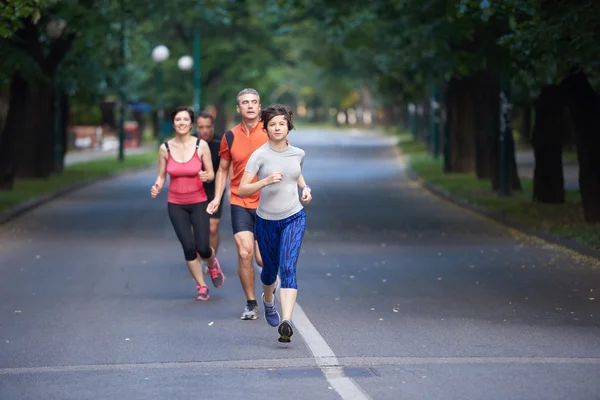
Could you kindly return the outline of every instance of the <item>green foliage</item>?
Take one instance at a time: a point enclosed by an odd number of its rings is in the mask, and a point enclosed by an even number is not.
[[[499,43],[509,50],[513,64],[513,75],[524,84],[534,88],[547,83],[557,83],[575,66],[582,66],[593,81],[599,79],[597,71],[600,64],[598,57],[598,45],[600,38],[597,27],[600,26],[600,3],[593,0],[581,0],[570,2],[563,2],[551,0],[507,0],[500,2],[485,2],[487,7],[482,7],[483,1],[472,1],[462,0],[462,14],[482,18],[483,14],[511,20],[510,31],[499,39]]]
[[[37,0],[3,0],[0,4],[0,38],[8,38],[17,30],[22,27],[23,19],[29,19],[36,24],[40,17],[40,9],[49,1]]]

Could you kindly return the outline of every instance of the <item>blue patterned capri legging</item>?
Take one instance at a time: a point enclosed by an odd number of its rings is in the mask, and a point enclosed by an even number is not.
[[[304,209],[291,216],[281,220],[265,220],[256,215],[255,232],[255,237],[258,243],[263,263],[261,278],[262,283],[268,286],[272,285],[276,280],[277,274],[280,273],[281,284],[280,288],[286,288],[297,289],[296,272],[296,267],[304,234],[306,227],[306,215]]]

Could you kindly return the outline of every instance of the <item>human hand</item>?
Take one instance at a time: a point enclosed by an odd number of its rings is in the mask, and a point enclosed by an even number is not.
[[[304,203],[307,204],[312,200],[311,190],[309,187],[305,187],[302,191],[300,200]]]
[[[283,175],[281,172],[273,172],[266,178],[265,179],[266,184],[268,185],[281,182]]]
[[[218,210],[220,204],[220,200],[214,199],[213,199],[207,206],[206,210],[208,214],[212,215],[212,214]]]
[[[151,188],[150,193],[152,198],[156,198],[160,193],[161,188],[160,187],[158,184],[154,184]]]
[[[200,180],[203,182],[208,182],[210,181],[208,172],[206,171],[200,171],[198,175]]]

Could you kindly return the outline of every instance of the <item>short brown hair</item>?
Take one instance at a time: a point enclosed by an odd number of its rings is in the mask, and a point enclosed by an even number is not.
[[[283,115],[287,122],[289,132],[294,128],[292,121],[292,117],[293,113],[292,109],[287,105],[281,104],[277,104],[272,104],[262,110],[260,115],[264,125],[264,129],[266,130],[269,121],[276,116]]]
[[[210,119],[211,123],[214,123],[214,117],[210,112],[206,111],[201,111],[198,115],[196,119],[196,123],[199,118],[205,118]]]

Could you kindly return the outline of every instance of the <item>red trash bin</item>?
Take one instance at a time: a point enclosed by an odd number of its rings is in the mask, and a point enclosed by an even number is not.
[[[140,137],[139,126],[136,121],[127,121],[124,125],[124,132],[125,136],[124,145],[125,148],[135,148],[139,147],[140,143]]]

